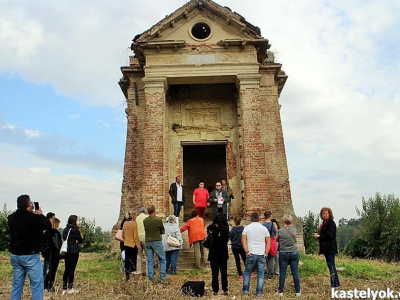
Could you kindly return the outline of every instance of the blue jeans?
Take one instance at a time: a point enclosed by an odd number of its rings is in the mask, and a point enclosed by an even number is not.
[[[154,255],[155,253],[158,257],[160,264],[160,282],[164,282],[166,278],[166,261],[164,249],[162,242],[163,241],[146,241],[146,249],[147,263],[148,277],[150,281],[154,282]]]
[[[44,295],[43,276],[43,271],[41,263],[39,254],[23,255],[15,255],[11,254],[10,261],[13,268],[13,276],[12,289],[11,300],[20,300],[22,296],[24,283],[25,281],[26,275],[28,275],[30,281],[30,285],[32,294],[32,300],[42,300]]]
[[[331,287],[339,287],[340,285],[337,272],[335,265],[335,254],[325,254],[325,258],[327,263],[328,268],[330,272]]]
[[[180,249],[176,249],[178,250],[167,251],[165,252],[166,258],[166,271],[168,271],[170,264],[171,266],[170,274],[175,275],[176,273],[177,264],[180,251]]]
[[[49,268],[49,263],[48,259],[45,258],[43,262],[43,278],[45,279],[47,275]]]
[[[296,252],[280,252],[279,257],[279,267],[280,271],[279,282],[279,293],[283,293],[285,283],[287,268],[288,264],[290,267],[293,278],[295,290],[296,293],[300,293],[300,282],[298,269],[299,259],[299,255],[298,251],[294,251]]]
[[[174,210],[174,214],[176,217],[180,217],[179,216],[181,209],[182,205],[183,207],[183,202],[178,201],[175,203],[173,203]]]
[[[257,265],[257,268],[258,272],[257,277],[256,296],[262,296],[263,291],[264,279],[264,268],[266,261],[265,257],[262,255],[256,255],[252,254],[250,257],[246,257],[245,268],[245,270],[243,280],[243,287],[242,292],[245,296],[249,294],[250,280],[251,271],[252,271],[255,265]]]

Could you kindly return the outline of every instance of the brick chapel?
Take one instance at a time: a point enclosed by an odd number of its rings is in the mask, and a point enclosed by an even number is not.
[[[134,53],[130,58],[130,65],[121,67],[123,77],[118,81],[127,102],[127,137],[122,189],[120,217],[114,228],[115,232],[127,210],[137,210],[142,206],[155,205],[157,212],[164,215],[172,214],[173,210],[168,190],[177,175],[181,175],[186,201],[181,212],[180,222],[185,222],[193,209],[192,194],[201,179],[205,181],[205,186],[211,191],[217,181],[226,178],[234,196],[229,208],[231,218],[238,213],[247,220],[253,211],[257,211],[262,215],[266,209],[271,210],[273,215],[282,224],[282,214],[288,213],[294,216],[281,120],[279,97],[288,77],[281,69],[281,64],[274,62],[273,54],[268,51],[270,47],[268,39],[262,37],[260,29],[246,21],[244,17],[210,0],[191,0],[146,31],[136,36],[131,46]],[[303,243],[300,223],[297,218],[295,224],[300,235],[298,240],[299,246]]]

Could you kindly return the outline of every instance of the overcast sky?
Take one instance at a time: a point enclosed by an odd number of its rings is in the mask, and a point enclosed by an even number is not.
[[[31,195],[32,200],[40,202],[44,212],[54,211],[64,226],[70,214],[77,214],[93,220],[104,229],[110,229],[118,220],[126,133],[125,99],[117,83],[121,76],[120,67],[127,65],[131,40],[135,35],[143,32],[187,2],[183,0],[141,1],[128,0],[62,1],[0,0],[0,203],[6,203],[9,210],[15,210],[17,196],[25,193]],[[294,208],[297,216],[304,216],[310,210],[317,213],[322,206],[332,206],[336,219],[357,217],[355,207],[360,207],[362,197],[370,198],[376,193],[400,195],[400,0],[388,0],[318,1],[220,0],[218,4],[229,7],[260,28],[263,37],[269,39],[277,61],[283,64],[283,69],[289,77],[280,97],[282,120]]]

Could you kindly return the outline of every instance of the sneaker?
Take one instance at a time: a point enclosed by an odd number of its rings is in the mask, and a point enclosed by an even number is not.
[[[66,295],[67,294],[67,290],[63,290],[62,293],[62,295]]]
[[[73,288],[71,289],[66,293],[69,294],[79,293],[79,290]]]
[[[296,293],[295,296],[297,297],[301,297],[301,293],[299,292],[300,293]]]
[[[250,277],[252,278],[256,278],[257,276],[253,273],[251,273]]]
[[[279,297],[283,296],[283,293],[277,292],[273,295],[276,296],[281,296]]]
[[[243,276],[241,275],[240,274],[237,278],[237,279],[242,280],[243,280]]]
[[[228,291],[224,291],[223,294],[224,296],[228,296]]]

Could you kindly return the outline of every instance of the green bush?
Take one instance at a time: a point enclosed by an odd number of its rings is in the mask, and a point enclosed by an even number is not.
[[[3,209],[0,213],[0,251],[2,251],[9,250],[10,240],[10,235],[8,225],[8,221],[7,217],[11,214],[11,211],[8,211],[7,208],[6,204],[4,204]]]

